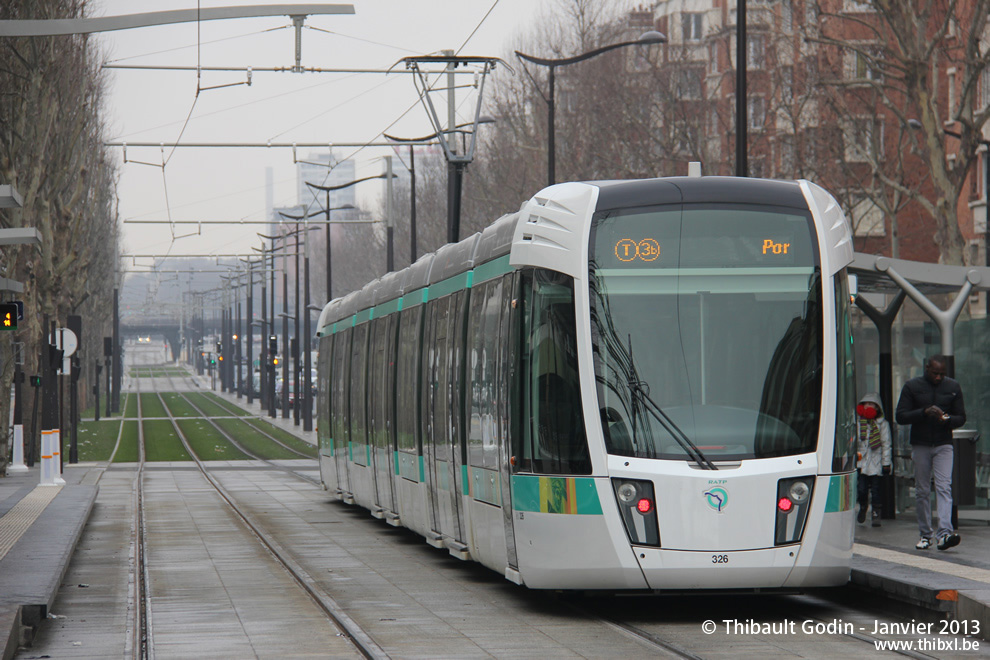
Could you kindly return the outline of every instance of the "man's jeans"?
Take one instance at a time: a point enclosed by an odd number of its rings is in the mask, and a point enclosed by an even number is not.
[[[951,485],[953,462],[953,447],[950,443],[937,446],[919,445],[912,445],[912,457],[915,468],[916,509],[920,535],[932,539],[932,524],[930,494],[932,476],[934,475],[938,517],[938,527],[936,539],[953,532],[951,521],[952,502]]]

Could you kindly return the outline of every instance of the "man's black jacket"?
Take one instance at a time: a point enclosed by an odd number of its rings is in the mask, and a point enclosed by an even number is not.
[[[901,425],[911,424],[910,443],[924,445],[940,445],[950,443],[952,439],[952,430],[965,425],[966,417],[961,387],[954,379],[946,377],[937,387],[924,376],[909,379],[904,385],[896,409],[895,418],[897,423]],[[936,405],[951,417],[946,421],[938,420],[926,415],[924,410],[932,405]]]

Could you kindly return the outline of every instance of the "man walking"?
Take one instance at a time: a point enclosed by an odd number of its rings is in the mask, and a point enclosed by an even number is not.
[[[920,536],[916,548],[922,550],[932,546],[932,526],[930,496],[931,479],[934,475],[938,517],[937,549],[945,550],[959,544],[960,539],[951,526],[952,499],[951,484],[953,464],[952,430],[965,425],[966,419],[962,392],[958,382],[946,376],[946,358],[940,354],[929,358],[923,376],[910,379],[904,385],[897,405],[895,419],[898,424],[911,426],[910,437],[915,473],[916,507]]]

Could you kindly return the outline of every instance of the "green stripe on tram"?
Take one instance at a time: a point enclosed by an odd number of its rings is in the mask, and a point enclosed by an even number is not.
[[[475,267],[474,274],[473,284],[476,285],[494,278],[499,277],[514,270],[510,264],[510,256],[508,254]]]
[[[845,511],[852,509],[855,500],[856,484],[856,473],[850,473],[830,476],[828,479],[828,487],[825,512],[830,513]]]
[[[512,475],[511,482],[513,509],[517,511],[562,514],[602,515],[603,511],[598,495],[595,479],[576,477],[554,477],[522,475]]]
[[[496,259],[476,266],[473,270],[469,270],[432,285],[412,291],[402,296],[361,311],[346,319],[341,319],[318,330],[318,336],[332,335],[343,330],[376,318],[380,318],[466,289],[470,289],[475,285],[504,275],[515,270],[510,264],[510,255],[505,255]]]

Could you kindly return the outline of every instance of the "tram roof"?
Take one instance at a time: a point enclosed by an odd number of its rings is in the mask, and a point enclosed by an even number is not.
[[[797,181],[714,176],[700,177],[669,177],[653,179],[588,181],[587,184],[596,186],[600,189],[597,210],[607,210],[641,206],[687,203],[770,204],[807,210],[808,205]]]
[[[905,260],[857,252],[848,268],[850,273],[857,276],[857,290],[861,293],[876,293],[895,294],[901,289],[886,271],[892,268],[925,295],[957,293],[968,278],[973,284],[973,290],[990,290],[990,268],[974,266],[957,266]]]

